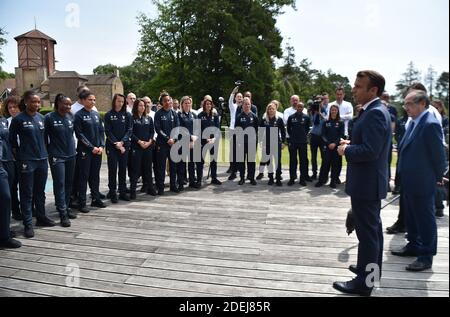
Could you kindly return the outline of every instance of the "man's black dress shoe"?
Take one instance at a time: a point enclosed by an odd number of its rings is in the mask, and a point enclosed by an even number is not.
[[[91,204],[91,207],[102,208],[106,208],[107,206],[100,200],[95,200],[97,201],[93,201]]]
[[[0,248],[3,249],[16,249],[21,247],[22,246],[21,242],[12,238],[9,239],[5,241],[0,241]]]
[[[245,180],[243,179],[241,179],[238,184],[241,186],[245,184]]]
[[[348,268],[350,272],[355,273],[353,274],[358,274],[358,270],[356,265],[350,265]]]
[[[416,272],[420,272],[426,270],[431,269],[432,265],[430,264],[424,263],[420,261],[416,260],[416,261],[406,267],[406,270],[409,271]]]
[[[391,251],[391,254],[396,256],[405,257],[413,257],[418,256],[418,254],[406,246],[401,249],[397,251]]]
[[[398,222],[394,223],[391,227],[386,228],[387,234],[392,234],[405,233],[406,231],[404,226],[402,225],[397,221]]]
[[[46,216],[37,219],[36,223],[36,227],[53,227],[57,224],[54,221]]]
[[[334,282],[333,284],[333,288],[347,294],[351,294],[363,296],[367,296],[367,297],[371,296],[372,290],[373,292],[373,287],[370,288],[366,286],[361,285],[361,283],[355,279],[348,282]]]

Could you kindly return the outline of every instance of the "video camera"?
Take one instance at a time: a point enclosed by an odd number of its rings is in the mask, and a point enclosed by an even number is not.
[[[321,108],[321,100],[317,99],[312,99],[314,100],[311,104],[310,106],[311,112],[320,112]]]

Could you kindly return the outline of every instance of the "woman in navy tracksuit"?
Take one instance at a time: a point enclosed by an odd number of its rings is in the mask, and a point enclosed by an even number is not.
[[[61,224],[64,227],[71,227],[70,219],[75,219],[76,215],[69,209],[70,199],[75,169],[76,151],[75,147],[73,117],[70,113],[72,103],[70,99],[62,94],[57,94],[54,105],[55,111],[48,114],[45,118],[45,138],[49,155],[49,162],[53,180],[53,188],[55,199],[55,203],[60,216]]]
[[[104,127],[99,113],[93,110],[96,99],[94,95],[88,91],[80,93],[80,100],[84,108],[79,111],[75,114],[74,123],[75,132],[78,140],[77,152],[80,170],[79,181],[79,211],[83,213],[89,213],[90,211],[86,206],[86,198],[87,184],[89,181],[92,195],[92,207],[104,208],[107,206],[101,201],[99,188],[100,180],[100,172],[102,160],[102,156],[105,145]]]
[[[322,133],[322,137],[326,146],[325,151],[325,158],[322,164],[318,184],[317,182],[316,187],[321,187],[327,182],[329,173],[331,167],[331,179],[330,188],[336,188],[337,181],[339,177],[339,172],[342,165],[342,157],[338,154],[337,150],[341,140],[345,137],[345,124],[340,120],[339,109],[337,105],[332,105],[330,111],[329,120],[325,122]]]
[[[203,175],[203,170],[205,161],[203,155],[207,155],[204,151],[206,147],[212,147],[209,149],[210,157],[210,164],[212,181],[211,183],[215,185],[223,185],[217,178],[217,152],[219,145],[220,135],[220,125],[219,118],[218,114],[213,105],[212,100],[206,98],[203,102],[203,111],[198,115],[198,119],[201,121],[202,141],[201,139],[202,151],[202,157],[201,161],[198,166],[197,170],[198,172],[197,187],[201,187]],[[205,137],[204,133],[208,134]]]
[[[125,103],[125,96],[120,94],[115,94],[112,103],[112,109],[106,114],[104,119],[106,139],[106,151],[108,159],[108,164],[109,196],[112,203],[118,203],[117,192],[117,171],[119,178],[119,199],[125,201],[130,201],[130,198],[126,192],[126,171],[128,162],[130,143],[131,145],[132,123],[131,114],[127,112],[127,107]]]
[[[154,138],[155,131],[154,122],[150,115],[147,114],[144,101],[141,99],[137,99],[134,104],[132,110],[133,118],[131,141],[131,182],[131,194],[130,198],[133,200],[136,199],[136,194],[137,182],[140,176],[141,176],[148,181],[145,188],[147,193],[152,196],[156,196],[156,192],[153,185],[152,167],[153,163],[153,157],[155,145]]]
[[[21,244],[19,241],[15,240],[11,237],[10,225],[11,215],[11,199],[10,192],[9,188],[8,175],[3,166],[2,160],[0,160],[0,202],[1,200],[0,209],[0,248],[20,248]],[[7,155],[7,153],[3,153],[3,144],[4,140],[0,137],[0,157],[3,157],[3,155]]]
[[[0,126],[0,134],[3,139],[3,149],[4,147],[2,162],[3,160],[3,167],[7,173],[11,195],[11,200],[12,218],[19,221],[23,221],[23,217],[20,208],[18,193],[19,167],[13,156],[11,145],[9,141],[9,128],[11,125],[12,119],[20,113],[19,104],[20,100],[14,96],[10,96],[4,103],[4,107],[3,111],[4,117]]]
[[[266,109],[266,114],[265,118],[261,121],[260,126],[263,130],[265,137],[265,143],[263,147],[263,156],[265,155],[267,159],[265,163],[269,168],[269,181],[268,185],[270,186],[274,184],[274,165],[276,165],[276,186],[282,186],[281,179],[282,168],[281,163],[283,144],[286,140],[286,131],[284,123],[283,118],[277,117],[276,112],[277,107],[274,103],[270,103]],[[271,130],[272,128],[277,130],[277,144],[278,154],[275,158],[274,153],[270,153],[272,147],[271,142]],[[264,162],[264,156],[261,161]]]
[[[194,122],[198,116],[191,111],[192,105],[192,99],[186,96],[181,99],[181,110],[178,114],[179,119],[180,123],[180,127],[185,128],[189,134],[189,152],[182,160],[178,165],[177,171],[178,185],[179,185],[178,189],[183,191],[183,186],[186,182],[187,178],[187,169],[189,173],[189,187],[197,189],[199,188],[196,177],[195,172],[196,167],[194,162],[194,147],[197,143],[198,136],[194,136]],[[181,136],[180,141],[183,142],[183,136]],[[198,168],[197,175],[199,175],[200,171]],[[200,169],[200,163],[196,166]],[[186,170],[186,163],[189,166]],[[180,154],[182,154],[180,149]]]
[[[34,231],[32,221],[32,210],[33,198],[35,203],[37,220],[36,226],[54,226],[55,222],[47,217],[45,209],[45,189],[48,173],[48,165],[47,163],[48,155],[45,143],[45,130],[44,117],[37,112],[41,105],[40,97],[32,91],[29,91],[24,94],[24,98],[20,101],[20,108],[22,113],[13,118],[10,129],[10,142],[16,159],[19,163],[20,169],[19,181],[20,191],[20,202],[23,216],[24,232],[25,237],[30,238],[34,237]]]

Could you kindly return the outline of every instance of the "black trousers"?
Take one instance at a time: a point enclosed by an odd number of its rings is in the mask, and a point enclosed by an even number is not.
[[[317,175],[319,170],[319,167],[317,161],[318,152],[320,152],[320,155],[323,162],[324,158],[325,154],[324,155],[323,141],[321,137],[317,135],[311,134],[310,144],[311,152],[311,157],[312,169],[313,175]]]
[[[100,185],[100,172],[102,161],[102,155],[95,155],[91,153],[80,153],[78,154],[80,170],[79,173],[79,203],[81,207],[86,206],[86,198],[87,184],[91,188],[92,198],[93,201],[100,200],[99,183]]]
[[[194,154],[193,149],[190,149],[189,155],[183,158],[181,162],[178,163],[177,171],[177,175],[178,185],[183,185],[185,180],[189,180],[189,184],[194,184],[197,180],[201,180],[201,177],[198,175],[201,175],[203,170],[203,166],[200,162],[196,164],[194,161]],[[197,178],[196,175],[196,169],[197,171]]]
[[[241,179],[245,179],[246,166],[245,163],[247,163],[247,178],[250,180],[254,180],[255,178],[256,162],[256,153],[251,154],[249,151],[249,146],[248,142],[243,144],[239,144],[238,146],[240,151],[244,154],[243,161],[238,163],[240,176]]]
[[[336,183],[340,175],[340,172],[342,168],[342,157],[338,155],[337,148],[331,150],[327,147],[325,151],[325,157],[322,163],[319,179],[320,182],[325,183],[327,182],[329,173],[331,168],[331,182]]]
[[[240,167],[239,168],[239,164],[237,161],[237,155],[236,157],[237,151],[237,142],[236,135],[232,135],[232,136],[230,139],[230,149],[232,149],[232,153],[230,150],[230,164],[231,172],[232,174],[236,174],[238,171]]]
[[[0,243],[9,240],[10,236],[10,231],[11,209],[11,198],[9,186],[8,175],[6,171],[2,168],[2,162],[0,162],[0,202],[1,200],[0,207]]]
[[[32,226],[32,212],[33,202],[36,209],[36,216],[38,219],[46,216],[45,209],[45,190],[48,174],[48,168],[47,159],[36,161],[20,161],[20,173],[19,177],[20,195],[20,201],[23,217],[24,218],[23,223],[26,226]]]
[[[18,196],[18,185],[19,179],[18,166],[17,162],[11,161],[9,162],[2,162],[4,170],[5,170],[8,176],[8,182],[10,191],[11,201],[11,209],[13,214],[21,214],[20,208],[20,204]]]
[[[131,168],[130,172],[131,176],[130,183],[130,188],[132,192],[136,192],[137,182],[141,175],[144,181],[142,186],[149,188],[153,188],[153,164],[154,146],[145,150],[143,149],[132,149],[130,154],[131,160],[129,164]]]
[[[157,158],[158,172],[156,175],[156,183],[157,187],[160,191],[164,190],[164,185],[166,169],[166,164],[167,160],[169,161],[170,177],[170,188],[176,188],[177,170],[177,165],[170,157],[171,146],[165,145],[157,146],[156,154]]]
[[[307,153],[307,143],[301,144],[295,144],[289,144],[290,162],[290,179],[293,180],[297,178],[298,158],[300,161],[300,180],[304,181],[308,178],[308,174],[309,164]]]
[[[214,151],[214,147],[209,151],[210,155],[210,162],[211,176],[212,180],[217,179],[217,159]],[[201,181],[203,177],[203,173],[205,161],[203,156],[202,154],[201,162],[197,164],[198,180]],[[202,152],[203,154],[204,147],[207,145],[202,145]]]
[[[67,215],[67,210],[70,203],[70,197],[72,189],[73,180],[75,168],[75,164],[76,158],[65,159],[61,159],[49,157],[49,162],[53,180],[53,189],[55,198],[55,202],[58,213],[59,212],[60,216]]]
[[[119,180],[119,184],[118,188],[120,194],[126,194],[126,181],[127,167],[129,155],[129,151],[127,149],[123,155],[119,150],[118,150],[107,145],[107,150],[108,173],[108,182],[109,192],[111,196],[115,196],[117,189],[117,175]]]
[[[365,283],[366,277],[370,274],[374,264],[378,265],[379,272],[381,277],[382,268],[383,250],[384,241],[382,228],[382,224],[380,216],[381,204],[381,200],[368,201],[370,200],[361,200],[351,196],[351,203],[354,217],[356,234],[359,241],[357,263],[358,272],[357,279],[361,281],[361,283]]]

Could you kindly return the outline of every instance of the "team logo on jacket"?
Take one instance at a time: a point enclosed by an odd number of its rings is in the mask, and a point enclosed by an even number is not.
[[[27,170],[28,166],[27,164],[22,164],[22,170],[25,170],[23,171]]]

